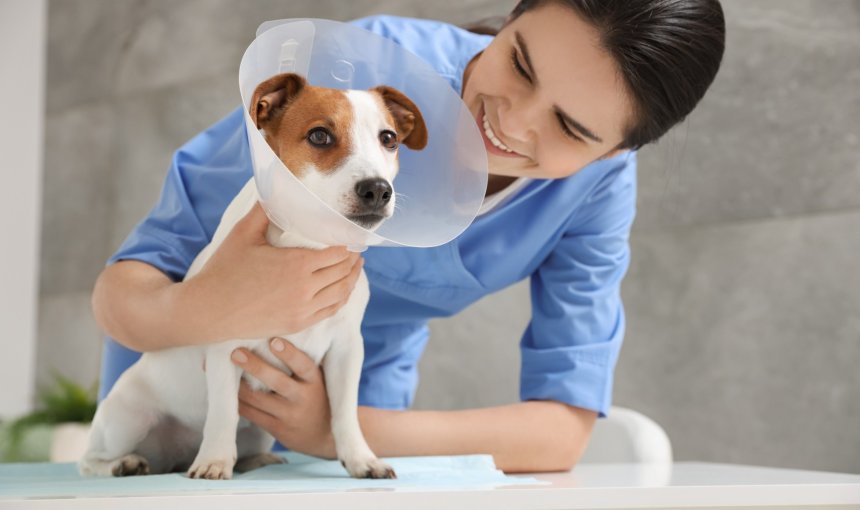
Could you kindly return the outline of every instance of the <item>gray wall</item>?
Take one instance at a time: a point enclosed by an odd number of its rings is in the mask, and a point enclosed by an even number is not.
[[[729,45],[723,69],[698,111],[659,144],[641,151],[639,212],[632,239],[633,262],[623,290],[628,316],[628,334],[616,374],[615,403],[643,411],[664,425],[674,442],[676,458],[860,472],[860,292],[856,253],[860,252],[860,69],[860,1],[819,2],[794,0],[726,1]],[[257,24],[265,19],[304,16],[344,19],[380,12],[436,18],[459,23],[507,12],[513,1],[417,2],[230,1],[226,0],[153,1],[65,0],[50,2],[46,153],[38,365],[43,375],[53,367],[86,383],[97,377],[100,337],[89,310],[89,292],[103,262],[156,199],[172,150],[239,104],[235,70]],[[528,286],[524,283],[482,301],[454,319],[433,322],[433,339],[424,358],[417,407],[445,409],[492,405],[517,401],[519,364],[518,341],[529,315]]]

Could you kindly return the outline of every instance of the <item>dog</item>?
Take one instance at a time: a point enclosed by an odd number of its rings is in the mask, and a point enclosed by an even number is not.
[[[232,474],[284,461],[283,457],[269,453],[275,438],[238,415],[238,389],[243,376],[254,389],[266,389],[264,384],[230,363],[231,352],[238,347],[248,348],[275,366],[288,370],[267,348],[268,339],[234,340],[204,346],[182,347],[146,353],[120,377],[95,414],[87,451],[78,465],[81,475],[120,476],[187,471],[190,478],[229,479]],[[398,146],[402,144],[418,151],[426,146],[428,137],[426,124],[417,106],[401,92],[385,85],[364,91],[345,91],[311,86],[299,74],[285,73],[270,78],[256,87],[248,113],[275,153],[305,186],[338,212],[365,228],[373,230],[394,213],[395,195],[391,184],[398,171]],[[360,326],[370,292],[363,270],[347,302],[336,314],[296,334],[283,335],[322,366],[331,409],[331,425],[338,458],[353,478],[395,478],[394,470],[374,456],[360,429],[357,414],[357,395],[364,347]],[[253,177],[228,206],[210,244],[194,259],[185,279],[193,279],[238,221],[260,200]],[[325,245],[281,230],[271,222],[266,235],[270,245],[324,249]]]

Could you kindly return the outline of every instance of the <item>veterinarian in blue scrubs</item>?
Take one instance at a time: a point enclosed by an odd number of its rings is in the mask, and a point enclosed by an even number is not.
[[[379,456],[492,453],[499,468],[507,471],[568,469],[585,447],[595,418],[609,410],[614,369],[626,327],[619,288],[630,259],[628,241],[636,204],[636,148],[655,140],[692,110],[715,76],[723,51],[723,16],[717,0],[680,2],[638,1],[520,1],[498,36],[480,35],[441,22],[380,16],[358,20],[353,23],[394,41],[426,60],[459,92],[486,136],[490,172],[487,197],[477,220],[456,240],[436,248],[369,248],[362,260],[372,290],[363,325],[365,356],[359,399],[359,416],[369,444]],[[108,338],[103,355],[102,396],[141,351],[229,338],[257,338],[300,329],[336,310],[354,283],[361,259],[338,248],[308,255],[294,249],[279,249],[279,264],[294,265],[295,280],[269,282],[259,239],[267,221],[259,210],[241,224],[212,260],[219,260],[200,282],[180,282],[195,257],[209,242],[227,205],[253,173],[240,108],[177,150],[159,201],[112,257],[96,285],[93,307],[100,325],[126,347]],[[433,412],[409,410],[417,384],[417,364],[428,338],[427,319],[454,315],[484,296],[526,278],[531,280],[532,318],[521,339],[520,403],[481,409]],[[322,456],[335,455],[328,422],[328,405],[320,372],[307,357],[289,345],[280,355],[296,374],[287,376],[246,351],[242,366],[265,381],[277,380],[280,393],[240,392],[240,414],[268,430],[287,448]],[[332,301],[319,304],[294,289],[296,282],[313,281],[312,269],[326,266],[342,288]],[[242,316],[228,317],[242,300],[261,304]],[[218,337],[213,328],[223,319],[236,329]],[[281,324],[260,307],[284,309]],[[279,303],[263,296],[287,295]],[[236,280],[225,276],[230,272],[246,275]]]

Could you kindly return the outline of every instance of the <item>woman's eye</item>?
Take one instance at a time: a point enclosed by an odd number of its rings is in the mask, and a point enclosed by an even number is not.
[[[395,150],[397,147],[397,137],[395,132],[389,130],[385,130],[379,133],[379,139],[381,143],[386,149],[391,150]]]
[[[532,80],[525,68],[521,65],[515,47],[511,51],[511,61],[512,65],[516,72],[520,75],[530,83],[532,82]]]
[[[331,145],[334,141],[334,139],[330,132],[324,128],[315,128],[308,133],[307,138],[310,144],[319,147],[326,147]]]
[[[560,115],[557,115],[557,119],[563,132],[565,136],[577,141],[585,141],[581,137],[576,134],[569,128],[567,124]]]

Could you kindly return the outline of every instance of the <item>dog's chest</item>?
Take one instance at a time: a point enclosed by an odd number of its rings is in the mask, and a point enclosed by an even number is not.
[[[369,285],[366,276],[362,270],[354,289],[345,305],[333,316],[323,320],[301,332],[281,335],[285,339],[305,353],[318,365],[335,342],[363,342],[360,330],[361,321],[369,298]],[[269,363],[284,370],[289,373],[289,368],[272,352],[268,341],[255,341],[253,345],[244,344]],[[244,376],[254,389],[269,389],[261,382],[245,373]]]
[[[300,332],[279,335],[306,353],[318,366],[334,342],[362,342],[360,326],[369,297],[369,286],[363,270],[347,302],[335,315],[316,324]],[[211,243],[197,256],[186,277],[189,278],[199,271],[238,220],[242,218],[259,199],[253,179],[251,179],[229,205]],[[270,224],[266,234],[267,241],[274,247],[298,247],[314,249],[323,249],[327,246],[309,240],[292,233],[282,231],[275,224]],[[250,349],[272,365],[288,371],[288,367],[276,357],[269,346],[269,339],[237,340],[227,342],[233,347],[244,347]],[[246,373],[244,376],[254,389],[268,389],[264,384]]]

